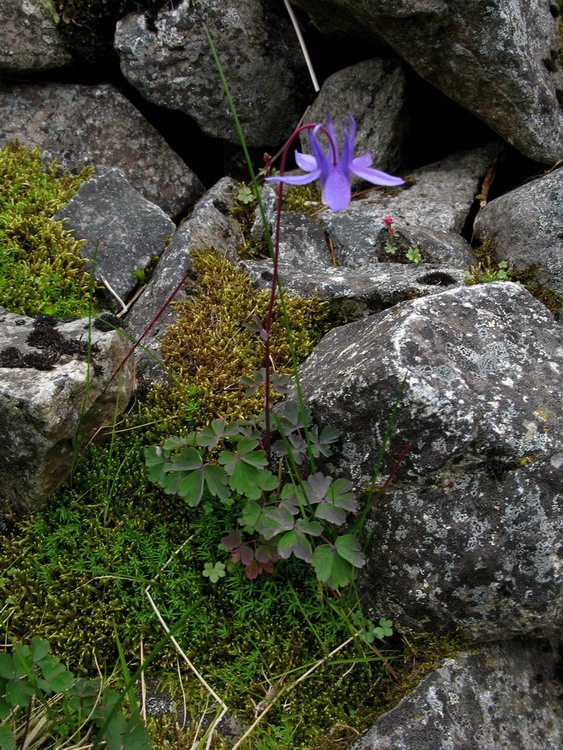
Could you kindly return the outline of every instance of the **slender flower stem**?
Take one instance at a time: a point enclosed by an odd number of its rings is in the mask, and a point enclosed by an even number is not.
[[[273,270],[269,304],[263,327],[266,333],[264,362],[265,370],[265,386],[264,409],[265,415],[264,448],[268,456],[270,452],[271,436],[270,401],[270,370],[271,366],[270,347],[270,335],[272,319],[278,281],[279,249],[281,230],[281,216],[283,204],[283,185],[281,181],[279,185],[274,238]],[[287,157],[292,143],[301,132],[308,129],[318,127],[318,123],[309,123],[299,127],[291,134],[282,151],[280,163],[280,176],[284,177]],[[338,154],[337,147],[327,129],[323,126],[321,130],[328,138],[332,151],[334,164],[336,164]]]

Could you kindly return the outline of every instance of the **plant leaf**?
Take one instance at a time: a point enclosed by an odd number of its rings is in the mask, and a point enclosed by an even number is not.
[[[355,567],[360,568],[365,564],[365,557],[361,550],[360,544],[354,535],[350,534],[342,536],[336,538],[335,544],[338,555],[343,558]]]

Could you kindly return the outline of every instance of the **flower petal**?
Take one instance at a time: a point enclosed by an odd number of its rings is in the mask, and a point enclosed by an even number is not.
[[[395,186],[403,184],[404,180],[381,171],[358,165],[358,159],[353,159],[351,166],[351,171],[356,175],[373,184],[385,186]]]
[[[314,156],[313,156],[296,151],[294,155],[297,165],[302,169],[306,171],[311,171],[317,169],[317,161]]]
[[[353,160],[356,132],[356,126],[355,121],[351,114],[348,114],[350,128],[348,132],[345,120],[342,120],[342,128],[344,136],[344,142],[342,151],[342,155],[339,161],[339,166],[344,174],[349,174]]]
[[[337,168],[332,167],[328,178],[322,183],[323,191],[322,190],[323,201],[328,205],[331,210],[336,211],[342,210],[349,205],[351,198],[351,189],[349,179]]]
[[[351,163],[352,167],[357,166],[361,168],[366,168],[371,166],[372,162],[372,156],[370,151],[365,152],[367,153],[353,159]]]
[[[272,182],[281,182],[293,185],[303,185],[313,181],[321,176],[321,170],[318,169],[303,175],[279,176],[265,178],[265,181]]]

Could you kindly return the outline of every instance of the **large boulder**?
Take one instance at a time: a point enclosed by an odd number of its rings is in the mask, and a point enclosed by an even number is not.
[[[326,112],[330,113],[335,123],[339,146],[343,146],[339,120],[349,113],[354,116],[357,127],[357,154],[371,151],[376,168],[391,173],[402,165],[404,144],[408,132],[409,120],[406,97],[406,79],[401,62],[395,59],[382,59],[374,58],[348,67],[335,73],[324,82],[316,100],[307,110],[304,117],[304,123],[318,122],[326,124]],[[303,152],[311,153],[307,135],[304,131],[300,137]],[[355,182],[360,183],[359,177]]]
[[[148,268],[157,256],[161,255],[176,229],[175,224],[159,207],[145,199],[127,180],[121,170],[115,168],[103,171],[81,185],[68,204],[55,215],[55,220],[65,220],[65,229],[70,230],[77,240],[86,239],[86,245],[82,247],[82,255],[90,261],[86,270],[92,273],[95,262],[95,275],[100,285],[97,296],[103,300],[104,306],[115,312],[122,312],[127,309],[125,304],[139,283],[138,274]]]
[[[493,200],[480,211],[474,225],[476,238],[481,241],[492,240],[498,260],[504,260],[517,269],[523,270],[533,265],[537,268],[536,281],[559,295],[563,294],[563,170],[559,168]]]
[[[393,406],[404,382],[404,391],[379,482],[384,482],[409,443],[411,449],[400,465],[396,486],[378,498],[372,520],[376,528],[362,582],[365,605],[392,617],[401,628],[442,632],[458,627],[472,639],[485,641],[522,635],[551,636],[559,631],[563,617],[563,568],[561,556],[563,446],[561,372],[563,368],[563,332],[544,307],[524,289],[512,283],[495,282],[441,293],[401,304],[367,319],[330,331],[299,370],[304,399],[320,426],[332,424],[341,431],[342,449],[329,459],[325,469],[334,476],[347,475],[359,488],[369,487]]]
[[[72,63],[72,55],[64,47],[57,28],[58,16],[50,0],[4,0],[0,5],[0,72],[15,73],[27,73],[65,67]]]
[[[33,319],[9,313],[0,307],[0,432],[2,436],[2,450],[0,454],[0,494],[21,514],[30,512],[50,493],[55,490],[68,478],[72,463],[85,443],[102,425],[111,426],[116,406],[124,411],[131,396],[133,383],[132,367],[128,363],[116,374],[129,349],[127,338],[119,332],[102,330],[90,325],[87,318],[61,324],[49,316]]]
[[[180,111],[194,118],[205,133],[239,145],[239,140],[206,36],[207,29],[217,49],[248,146],[265,146],[285,139],[298,123],[303,109],[299,81],[304,69],[304,63],[291,25],[283,8],[274,0],[240,0],[226,9],[223,0],[200,0],[196,3],[184,0],[176,8],[160,12],[153,20],[143,14],[129,15],[117,24],[115,42],[124,76],[146,99],[166,108]]]
[[[183,213],[203,193],[203,186],[197,177],[168,145],[159,133],[115,87],[109,84],[88,85],[44,83],[40,84],[0,82],[0,146],[17,139],[26,147],[43,149],[46,159],[57,159],[64,167],[76,171],[87,165],[118,167],[145,198],[155,203],[171,216]]]
[[[307,10],[315,23],[322,31],[336,39],[346,35],[389,44],[418,74],[486,123],[505,140],[531,159],[551,165],[563,156],[563,84],[559,54],[560,44],[558,22],[559,9],[556,1],[504,0],[473,0],[467,3],[456,0],[346,0],[294,0],[295,4]]]
[[[416,689],[393,709],[385,714],[352,745],[350,750],[464,750],[470,748],[524,750],[558,750],[563,744],[563,711],[560,699],[561,686],[560,675],[561,662],[556,650],[547,643],[514,641],[484,647],[477,653],[461,652],[457,658],[444,660],[438,669],[423,679]]]

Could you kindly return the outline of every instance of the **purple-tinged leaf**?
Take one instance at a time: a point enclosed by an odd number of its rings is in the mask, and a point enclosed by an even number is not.
[[[323,531],[323,526],[316,521],[311,521],[304,519],[299,519],[296,524],[297,529],[301,532],[308,535],[317,537],[321,535]]]
[[[236,529],[231,531],[221,539],[221,543],[225,548],[233,550],[234,549],[239,548],[242,542],[240,530]]]

